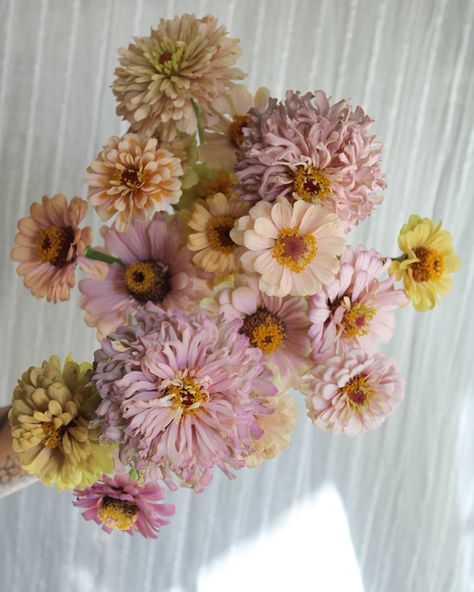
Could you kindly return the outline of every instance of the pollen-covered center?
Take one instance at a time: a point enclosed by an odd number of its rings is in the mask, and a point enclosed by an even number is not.
[[[156,47],[152,52],[144,52],[144,55],[153,66],[159,74],[166,76],[177,73],[179,71],[185,47],[185,43],[181,41],[174,45],[168,42],[165,47]]]
[[[110,528],[125,531],[133,527],[137,519],[138,507],[128,501],[105,496],[102,500],[98,509],[97,514],[103,524]]]
[[[413,279],[417,282],[423,282],[431,280],[439,280],[443,274],[444,270],[444,258],[443,254],[436,250],[419,247],[414,249],[415,254],[418,259],[418,261],[410,265]]]
[[[171,291],[170,272],[168,267],[158,261],[149,260],[149,261],[136,262],[128,265],[125,271],[125,284],[128,291],[134,298],[140,302],[146,302],[151,301],[157,304],[161,303]]]
[[[237,246],[232,240],[230,236],[230,232],[234,226],[235,218],[228,216],[211,219],[208,223],[206,233],[208,239],[211,247],[216,250],[226,253],[232,252]]]
[[[233,120],[229,127],[229,135],[231,143],[236,147],[239,147],[243,143],[244,137],[243,132],[243,128],[249,123],[250,119],[249,115],[245,114],[246,115],[234,115]]]
[[[126,168],[120,172],[120,184],[132,191],[139,189],[143,186],[145,180],[143,172],[136,168]]]
[[[170,399],[174,409],[179,409],[183,415],[193,414],[197,412],[202,404],[209,400],[209,395],[194,378],[194,376],[188,375],[171,381],[173,382],[166,387],[166,394]]]
[[[53,422],[48,423],[44,423],[42,427],[45,436],[45,440],[43,442],[44,446],[51,449],[57,448],[61,444],[64,435],[66,431],[66,426],[62,425],[57,429]]]
[[[50,226],[42,230],[37,240],[36,246],[39,259],[44,263],[48,263],[56,267],[62,267],[74,260],[74,257],[68,260],[68,256],[70,248],[74,241],[75,235],[74,231],[72,227],[62,227]]]
[[[288,268],[295,273],[300,273],[313,261],[317,253],[317,241],[313,234],[308,234],[301,236],[298,228],[283,227],[280,231],[272,250],[272,256],[282,265]]]
[[[318,201],[326,199],[331,193],[331,185],[327,177],[319,170],[312,166],[307,167],[300,166],[293,172],[293,188],[295,193],[305,201],[315,203]]]
[[[347,405],[355,411],[360,412],[361,408],[367,406],[372,398],[375,394],[375,389],[368,384],[367,377],[363,374],[358,374],[352,378],[340,389],[340,393],[345,396]]]
[[[286,328],[284,322],[276,315],[267,310],[265,307],[259,307],[255,313],[246,316],[243,324],[239,332],[247,336],[252,346],[257,347],[265,354],[271,354],[280,348],[286,336]]]
[[[345,312],[341,321],[342,332],[344,337],[348,338],[368,334],[370,328],[370,324],[375,315],[376,311],[374,308],[365,306],[364,304],[358,303],[354,303]]]

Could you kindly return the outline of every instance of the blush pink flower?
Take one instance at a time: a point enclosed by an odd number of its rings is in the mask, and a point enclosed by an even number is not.
[[[354,436],[362,432],[378,428],[396,408],[404,397],[404,382],[395,365],[394,360],[383,354],[378,353],[371,355],[362,350],[350,350],[339,355],[321,359],[303,379],[300,385],[300,390],[305,396],[308,415],[316,427],[338,433]]]
[[[235,288],[227,288],[222,290],[219,295],[220,310],[228,321],[240,319],[240,333],[247,336],[251,345],[258,348],[264,353],[267,364],[275,370],[286,386],[295,386],[301,377],[309,367],[309,355],[311,347],[308,332],[309,323],[307,312],[307,300],[301,297],[285,297],[269,296],[261,292],[258,287],[258,277],[241,275],[236,278]]]
[[[130,478],[127,473],[117,473],[113,478],[103,474],[102,481],[98,481],[88,488],[75,490],[76,498],[73,505],[85,509],[82,513],[85,520],[92,520],[101,525],[103,530],[109,534],[114,530],[124,531],[131,535],[138,533],[148,538],[157,538],[161,527],[170,523],[164,518],[175,514],[175,505],[158,503],[164,498],[164,489],[157,483],[140,483]]]
[[[85,320],[88,325],[97,328],[99,340],[124,323],[128,314],[150,301],[166,307],[173,306],[190,307],[201,292],[206,294],[204,280],[198,277],[191,260],[192,255],[183,244],[182,227],[180,221],[175,218],[168,218],[162,214],[156,214],[153,221],[143,224],[133,220],[127,232],[120,232],[115,228],[104,228],[105,251],[121,260],[124,266],[116,263],[109,265],[108,275],[103,279],[91,278],[82,280],[79,284],[81,295],[80,305],[86,311]]]
[[[251,109],[248,123],[242,128],[243,140],[237,154],[236,172],[244,199],[274,201],[278,195],[285,195],[292,198],[320,204],[325,208],[336,213],[349,226],[367,218],[375,206],[381,203],[382,197],[373,197],[373,193],[385,187],[384,176],[380,167],[380,156],[382,145],[369,132],[372,121],[359,106],[353,109],[347,101],[343,100],[331,106],[323,90],[302,95],[298,92],[288,91],[284,102],[271,99],[266,110]]]
[[[335,214],[329,213],[319,206],[298,199],[292,206],[286,197],[280,196],[275,204],[262,201],[253,206],[248,215],[239,219],[231,233],[231,237],[237,244],[245,246],[246,250],[241,257],[241,262],[245,270],[260,275],[259,288],[268,295],[275,296],[297,295],[306,296],[319,292],[323,286],[333,282],[339,267],[339,257],[344,249],[344,225]]]
[[[92,232],[90,227],[79,227],[87,212],[87,203],[78,197],[74,197],[69,204],[63,194],[57,194],[52,197],[44,196],[41,203],[35,202],[30,206],[30,216],[20,219],[18,223],[18,232],[15,238],[16,245],[11,254],[12,259],[20,263],[17,268],[17,273],[24,277],[24,285],[38,298],[44,298],[54,303],[69,299],[71,289],[75,284],[75,266],[88,267],[87,261],[84,255],[85,249],[92,241]]]
[[[321,292],[311,297],[309,317],[311,324],[309,334],[312,340],[313,359],[317,361],[320,357],[359,348],[371,353],[375,353],[377,338],[386,344],[391,338],[395,327],[394,310],[406,304],[408,300],[403,290],[397,290],[394,286],[395,277],[386,275],[391,263],[390,259],[383,259],[377,251],[359,246],[355,251],[347,245],[340,262],[340,269],[334,282],[323,288]]]

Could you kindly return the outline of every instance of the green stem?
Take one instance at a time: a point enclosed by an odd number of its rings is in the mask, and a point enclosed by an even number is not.
[[[198,144],[202,146],[203,140],[203,130],[200,121],[200,116],[201,114],[200,109],[198,105],[194,100],[195,99],[191,99],[193,109],[196,117],[197,123],[197,134]]]
[[[89,246],[87,246],[84,255],[89,259],[102,261],[108,263],[116,263],[120,265],[124,266],[124,263],[120,259],[107,254],[96,250]]]

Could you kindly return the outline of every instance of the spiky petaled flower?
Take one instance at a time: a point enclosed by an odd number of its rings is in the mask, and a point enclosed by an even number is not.
[[[232,87],[233,80],[242,79],[245,75],[234,65],[241,52],[238,39],[229,38],[225,27],[218,27],[216,18],[208,16],[198,19],[193,15],[185,14],[170,20],[161,19],[159,26],[151,31],[150,36],[134,38],[136,42],[119,51],[120,66],[115,71],[116,76],[112,88],[118,102],[117,113],[130,122],[132,131],[151,135],[157,131],[163,141],[173,140],[178,131],[193,135],[198,127],[193,102],[206,111],[211,102]]]
[[[103,530],[109,534],[114,530],[124,531],[131,535],[138,533],[147,538],[157,538],[161,527],[170,523],[162,517],[169,517],[175,513],[175,505],[159,503],[164,497],[164,490],[158,483],[148,482],[143,483],[131,479],[127,473],[117,473],[112,477],[103,474],[102,479],[86,489],[79,489],[75,490],[76,499],[74,505],[83,509],[82,515],[85,520],[92,520],[101,525]]]
[[[442,222],[436,225],[430,218],[421,219],[418,215],[411,215],[408,222],[402,227],[398,239],[398,244],[404,255],[398,260],[394,260],[390,268],[390,272],[395,274],[398,280],[403,279],[405,292],[412,302],[415,309],[419,311],[425,311],[430,310],[436,306],[440,296],[445,296],[452,286],[451,274],[459,270],[461,261],[454,251],[451,233],[441,229]]]
[[[274,201],[278,195],[285,195],[289,198],[316,203],[337,214],[349,226],[367,218],[371,214],[373,207],[381,203],[382,197],[374,197],[373,193],[385,188],[384,176],[380,167],[380,156],[382,145],[369,132],[372,121],[359,106],[354,109],[345,99],[331,106],[323,90],[302,95],[298,92],[288,91],[285,101],[279,102],[271,98],[266,110],[251,109],[249,120],[242,129],[243,141],[237,153],[236,172],[244,199]]]
[[[75,266],[88,267],[88,263],[84,255],[85,249],[92,241],[92,232],[90,227],[79,227],[87,212],[87,202],[76,196],[68,203],[64,195],[57,194],[52,197],[43,196],[42,201],[33,203],[30,208],[30,216],[18,220],[18,232],[15,238],[16,245],[11,254],[12,259],[20,263],[17,268],[17,273],[24,277],[24,285],[38,298],[45,298],[52,302],[68,300],[71,288],[75,285]]]
[[[93,483],[105,472],[110,472],[113,468],[111,446],[98,444],[98,429],[90,427],[90,421],[100,400],[94,388],[89,385],[89,364],[78,364],[68,357],[62,369],[59,359],[53,356],[40,367],[31,367],[23,374],[14,391],[9,417],[14,450],[18,453],[23,468],[30,473],[36,475],[45,485],[53,485],[60,489],[72,489],[77,486],[85,487]]]
[[[133,220],[144,222],[150,220],[156,211],[165,211],[170,205],[178,203],[181,193],[181,183],[180,178],[183,174],[180,160],[167,150],[160,148],[157,139],[130,133],[120,138],[115,136],[111,137],[95,161],[89,166],[86,180],[89,186],[89,200],[104,221],[116,217],[116,228],[120,231],[125,231]]]

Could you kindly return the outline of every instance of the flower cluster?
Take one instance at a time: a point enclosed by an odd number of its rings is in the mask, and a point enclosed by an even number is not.
[[[411,300],[417,311],[432,309],[451,286],[451,274],[460,267],[449,233],[427,218],[411,216],[399,235],[400,256],[392,259],[369,247],[348,245],[351,228],[371,216],[386,186],[381,166],[382,143],[371,133],[372,118],[345,99],[333,103],[322,90],[304,93],[289,90],[281,101],[263,87],[254,94],[237,82],[245,76],[235,65],[241,47],[211,15],[200,19],[188,14],[166,21],[121,51],[112,89],[117,99],[117,112],[131,125],[123,137],[111,136],[87,170],[88,201],[105,223],[101,230],[102,244],[92,248],[92,229],[82,226],[88,202],[56,195],[31,205],[30,216],[19,221],[12,257],[32,294],[55,302],[68,299],[79,267],[85,275],[78,284],[86,324],[95,329],[99,343],[92,364],[77,364],[68,357],[63,367],[56,356],[23,374],[16,387],[9,416],[15,448],[25,469],[49,485],[73,490],[85,519],[97,522],[109,534],[113,529],[155,538],[175,507],[163,502],[165,484],[171,491],[184,486],[202,492],[218,468],[232,479],[244,467],[256,467],[287,449],[296,425],[297,405],[290,390],[300,391],[310,421],[318,428],[351,436],[380,427],[404,397],[404,382],[393,359],[378,351],[380,343],[388,344],[395,329],[395,311]]]

